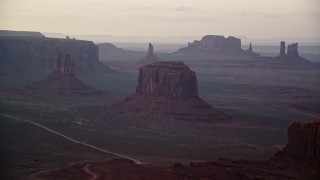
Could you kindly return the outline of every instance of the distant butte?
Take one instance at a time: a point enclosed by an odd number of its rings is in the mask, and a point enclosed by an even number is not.
[[[85,84],[79,80],[75,76],[75,62],[69,54],[58,53],[56,61],[56,66],[53,73],[49,75],[42,80],[26,87],[34,93],[52,96],[62,96],[66,97],[75,96],[83,96],[98,95],[102,94],[102,92],[92,87]]]
[[[201,122],[227,122],[232,119],[230,116],[214,108],[198,97],[198,91],[196,73],[193,71],[181,61],[163,61],[161,62],[157,62],[141,67],[139,71],[138,84],[134,95],[114,104],[111,108],[112,110],[122,112],[137,112],[167,115],[178,120]]]
[[[287,49],[287,53],[286,50],[286,46],[285,48],[286,43],[283,41],[281,41],[280,44],[280,53],[275,59],[277,60],[288,61],[305,62],[310,63],[309,61],[303,58],[299,55],[298,48],[298,43],[296,43],[288,44]]]

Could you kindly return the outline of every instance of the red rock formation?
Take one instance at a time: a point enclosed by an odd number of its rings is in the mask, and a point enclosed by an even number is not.
[[[197,80],[195,72],[191,71],[182,61],[170,61],[166,62],[162,62],[157,62],[140,68],[137,88],[136,90],[136,94],[117,103],[110,107],[111,110],[123,112],[146,113],[167,115],[176,119],[187,121],[206,122],[225,122],[231,119],[231,117],[210,106],[210,105],[198,97]]]
[[[173,61],[169,62],[156,62],[150,65],[147,65],[139,69],[139,73],[138,82],[136,93],[157,96],[165,96],[179,98],[187,98],[191,97],[198,98],[197,80],[196,73],[192,71],[184,64],[180,61]]]
[[[141,59],[134,64],[135,67],[141,67],[145,65],[153,63],[160,60],[154,53],[153,48],[153,46],[150,42],[148,48],[146,55]]]
[[[288,129],[288,143],[284,149],[285,153],[286,153],[296,158],[296,159],[309,161],[310,160],[320,160],[320,120],[316,120],[318,121],[308,121],[303,123],[297,122],[290,124],[289,128]]]
[[[54,70],[53,74],[46,77],[42,80],[31,85],[29,85],[26,87],[34,93],[52,96],[81,96],[98,95],[102,94],[102,92],[92,87],[85,84],[79,80],[75,76],[75,64],[73,60],[69,54],[59,53],[57,57],[56,63],[56,67]]]

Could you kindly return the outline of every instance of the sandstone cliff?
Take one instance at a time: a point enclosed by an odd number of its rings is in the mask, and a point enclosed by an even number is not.
[[[231,117],[220,111],[214,108],[198,97],[196,73],[192,71],[181,61],[170,61],[164,62],[157,62],[140,68],[139,73],[138,83],[135,94],[115,104],[108,108],[112,111],[127,112],[138,114],[144,113],[165,115],[179,120],[201,122],[226,122],[232,119]]]
[[[136,93],[157,96],[165,96],[179,98],[189,98],[191,97],[198,98],[197,80],[196,73],[190,70],[183,62],[179,61],[173,61],[169,62],[156,62],[150,65],[147,65],[139,69],[139,73],[138,82]]]
[[[53,38],[35,37],[0,37],[0,47],[1,73],[17,73],[22,72],[35,71],[52,72],[55,66],[55,58],[57,53],[65,53],[71,55],[76,62],[75,68],[78,73],[87,72],[110,72],[111,70],[106,66],[99,61],[98,48],[94,43],[89,41],[60,39]]]

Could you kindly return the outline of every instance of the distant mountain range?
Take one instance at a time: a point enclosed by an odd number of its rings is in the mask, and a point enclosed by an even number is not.
[[[202,37],[202,35],[196,36],[125,36],[103,35],[74,35],[70,34],[69,37],[71,38],[75,37],[77,39],[89,40],[98,43],[106,42],[117,43],[146,43],[150,42],[157,43],[182,44],[186,44]],[[305,38],[301,37],[292,38],[294,37],[272,38],[264,38],[262,39],[252,38],[245,36],[235,36],[241,39],[243,45],[247,44],[252,43],[256,45],[278,45],[280,41],[285,41],[290,43],[298,42],[302,45],[320,45],[320,37],[309,37]],[[47,37],[65,38],[68,35],[60,33],[52,33],[42,32]]]

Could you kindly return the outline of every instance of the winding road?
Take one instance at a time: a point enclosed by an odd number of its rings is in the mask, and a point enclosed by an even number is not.
[[[82,142],[69,137],[65,135],[55,131],[47,127],[33,121],[29,120],[24,120],[17,117],[12,116],[4,114],[1,114],[2,116],[7,117],[12,119],[21,120],[37,126],[42,128],[50,132],[60,136],[68,140],[81,145],[89,147],[102,152],[110,154],[116,156],[126,159],[131,160],[135,163],[138,164],[142,164],[142,162],[133,158],[123,155],[113,152],[97,147],[93,145]],[[85,171],[88,172],[90,174],[91,174],[90,171]]]
[[[93,177],[89,180],[96,180],[98,176],[90,171],[89,166],[91,166],[91,164],[89,164],[84,167],[84,171],[91,175]]]

